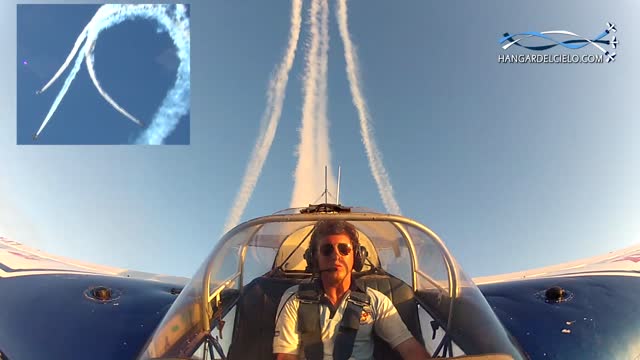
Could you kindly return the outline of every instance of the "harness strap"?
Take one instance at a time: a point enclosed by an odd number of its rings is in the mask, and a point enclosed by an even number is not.
[[[301,339],[306,359],[311,360],[322,360],[324,351],[321,335],[320,313],[319,302],[320,294],[315,286],[312,282],[311,284],[300,284],[297,295],[299,300],[298,319],[298,329],[301,334]]]
[[[351,292],[347,300],[347,305],[342,318],[338,333],[335,340],[334,347],[333,356],[335,360],[348,360],[352,354],[356,336],[359,328],[361,315],[364,306],[370,305],[370,300],[368,294],[360,291],[351,291]]]
[[[301,339],[306,359],[311,360],[319,360],[323,359],[324,351],[321,334],[320,313],[320,293],[316,284],[310,283],[300,284],[297,295],[299,303],[298,316],[298,329],[301,334]],[[334,344],[333,358],[336,360],[348,360],[352,354],[356,336],[359,328],[361,315],[364,306],[370,305],[370,296],[359,289],[351,291],[347,299],[347,303]]]

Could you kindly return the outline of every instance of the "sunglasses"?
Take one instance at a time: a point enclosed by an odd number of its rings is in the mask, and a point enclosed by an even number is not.
[[[338,253],[343,256],[346,256],[350,254],[352,249],[350,244],[344,243],[339,243],[334,246],[333,244],[324,244],[319,247],[319,250],[320,254],[327,257],[332,255],[334,251],[334,248],[337,248]]]

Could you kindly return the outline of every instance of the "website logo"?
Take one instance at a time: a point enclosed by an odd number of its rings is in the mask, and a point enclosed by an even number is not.
[[[537,32],[525,32],[513,34],[504,33],[498,42],[505,51],[514,46],[534,51],[543,51],[558,47],[564,48],[570,52],[585,48],[592,48],[600,51],[594,54],[571,54],[566,52],[559,54],[498,54],[498,63],[505,63],[609,63],[615,61],[616,53],[607,49],[617,49],[618,41],[614,34],[617,30],[613,23],[607,22],[604,30],[597,36],[591,39],[567,30],[557,30]],[[612,37],[607,39],[610,33]]]

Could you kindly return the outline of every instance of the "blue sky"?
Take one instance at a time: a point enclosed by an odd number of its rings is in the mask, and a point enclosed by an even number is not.
[[[44,4],[19,6],[17,13],[17,118],[17,144],[131,144],[144,129],[118,112],[100,96],[90,79],[84,63],[55,113],[36,142],[31,137],[40,126],[70,71],[71,65],[51,87],[41,94],[36,94],[53,76],[63,63],[80,33],[97,11],[100,5],[50,5]],[[95,70],[102,87],[126,110],[148,126],[167,93],[174,85],[178,64],[175,47],[167,32],[158,32],[159,26],[155,21],[138,19],[124,22],[102,32],[96,44],[95,55]],[[189,117],[185,116],[175,131],[165,140],[166,144],[189,144]]]
[[[635,63],[639,55],[640,27],[635,20],[640,4],[628,0],[604,3],[569,1],[510,5],[502,1],[417,2],[349,1],[349,28],[359,56],[362,85],[385,166],[403,214],[424,223],[438,233],[468,274],[478,276],[522,270],[592,256],[636,244],[639,238],[640,190],[640,151],[635,92],[640,73]],[[191,6],[192,71],[189,147],[15,146],[18,89],[36,87],[40,82],[17,63],[16,3],[1,3],[2,41],[9,55],[0,58],[0,70],[6,86],[0,87],[0,104],[5,111],[0,116],[0,234],[48,252],[95,263],[189,277],[216,243],[234,199],[257,136],[269,78],[285,52],[289,25],[290,2],[260,2],[192,1]],[[328,112],[333,166],[342,165],[341,201],[345,204],[384,209],[367,162],[345,72],[345,61],[331,2],[328,84]],[[302,104],[301,94],[307,26],[303,26],[276,138],[243,220],[287,208],[291,199]],[[617,24],[620,44],[613,64],[499,64],[496,57],[503,52],[497,42],[504,32],[567,30],[590,37],[600,33],[608,20]],[[65,22],[65,39],[51,49],[65,54],[88,15]],[[101,99],[81,71],[73,86],[100,104]],[[83,111],[71,106],[56,116],[42,136],[54,134],[54,125],[66,126],[65,114]],[[110,114],[115,124],[132,125],[105,104],[100,116]],[[34,86],[17,83],[23,74]],[[49,101],[32,105],[47,111]]]

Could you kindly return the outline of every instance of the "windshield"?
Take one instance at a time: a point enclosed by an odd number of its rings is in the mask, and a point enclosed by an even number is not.
[[[467,335],[470,326],[497,334],[494,340],[498,345],[487,349],[496,352],[517,353],[506,332],[473,282],[466,277],[437,235],[419,223],[399,216],[363,213],[293,214],[289,210],[284,214],[272,215],[250,221],[238,226],[225,235],[204,262],[163,319],[144,349],[140,359],[152,359],[172,357],[191,357],[227,314],[231,311],[241,295],[242,288],[254,279],[278,273],[282,276],[305,276],[306,262],[303,255],[309,244],[310,235],[317,221],[330,218],[349,221],[357,230],[360,242],[369,252],[362,273],[374,272],[388,274],[401,280],[413,289],[418,303],[425,309],[436,324],[450,334],[457,344],[480,353],[487,351],[486,341],[471,341]],[[486,337],[486,333],[481,333],[480,338]]]

